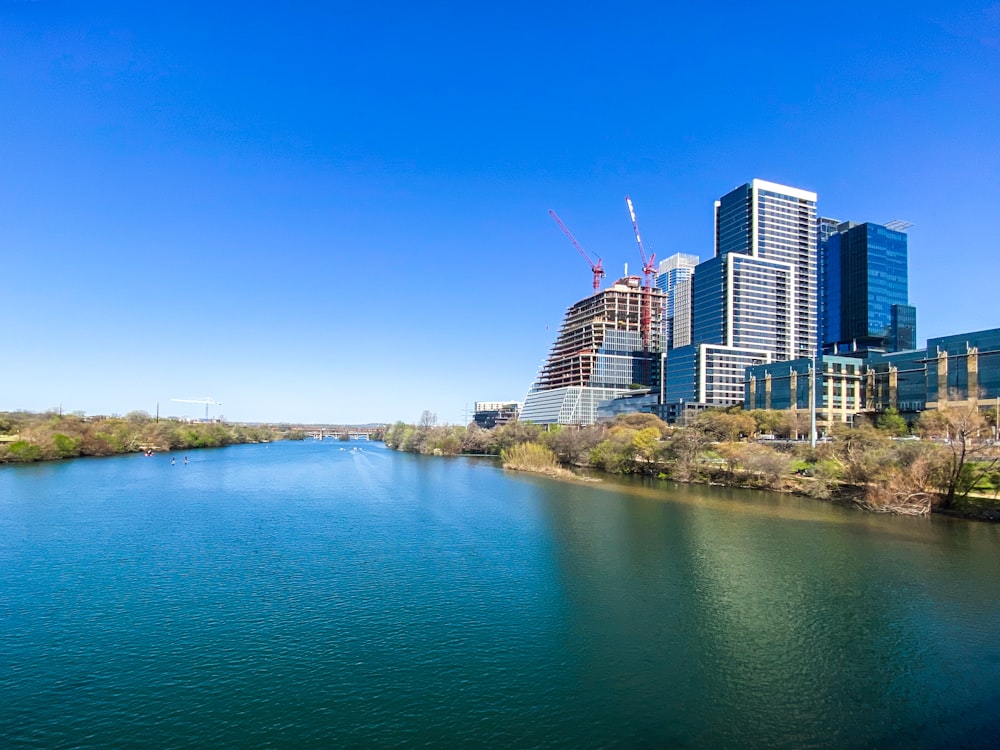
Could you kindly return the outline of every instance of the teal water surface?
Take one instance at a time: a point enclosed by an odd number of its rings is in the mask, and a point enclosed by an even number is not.
[[[659,483],[569,483],[504,472],[489,460],[427,458],[394,453],[377,444],[308,441],[191,452],[188,465],[162,454],[0,468],[0,747],[209,747],[995,747],[1000,735],[1000,528],[950,520],[878,517],[793,497]]]

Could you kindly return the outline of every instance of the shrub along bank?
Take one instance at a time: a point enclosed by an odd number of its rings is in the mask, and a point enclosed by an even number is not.
[[[475,426],[438,426],[428,419],[415,426],[400,422],[387,429],[385,443],[398,450],[435,455],[498,454],[507,468],[555,473],[557,467],[585,467],[615,474],[639,474],[685,482],[702,482],[800,493],[821,499],[844,498],[869,511],[921,515],[940,510],[981,518],[1000,518],[1000,465],[998,449],[982,437],[990,434],[990,424],[973,408],[955,407],[922,414],[912,430],[891,412],[870,423],[840,427],[815,448],[796,440],[809,428],[800,415],[768,411],[708,410],[688,426],[673,429],[652,414],[623,415],[610,422],[579,428],[564,427],[546,430],[529,423],[509,423],[488,431]]]

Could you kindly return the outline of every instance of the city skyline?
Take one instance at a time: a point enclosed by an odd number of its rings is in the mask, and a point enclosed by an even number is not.
[[[984,223],[999,195],[1000,11],[994,3],[775,6],[767,8],[677,9],[639,3],[622,12],[516,3],[497,11],[447,4],[423,9],[389,3],[364,9],[246,8],[239,13],[182,3],[154,10],[115,2],[80,9],[52,3],[0,3],[0,97],[9,104],[0,123],[0,244],[8,325],[0,374],[0,408],[121,413],[137,409],[200,417],[204,407],[175,405],[170,399],[212,396],[229,420],[326,422],[415,421],[426,408],[444,422],[462,422],[476,401],[523,400],[569,306],[589,292],[592,273],[546,213],[552,208],[611,279],[642,269],[623,196],[634,199],[645,244],[661,260],[678,253],[713,256],[713,200],[755,177],[817,193],[817,214],[865,222],[909,221],[909,302],[919,310],[918,340],[998,326],[990,302],[997,267]]]

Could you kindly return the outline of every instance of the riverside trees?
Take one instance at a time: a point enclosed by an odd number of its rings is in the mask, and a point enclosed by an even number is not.
[[[112,417],[88,418],[75,414],[13,412],[0,415],[0,463],[25,462],[83,456],[106,456],[148,449],[159,450],[178,450],[275,440],[279,437],[271,428],[213,423],[189,423],[172,420],[155,420],[144,412],[132,412],[124,418]]]
[[[976,403],[961,403],[922,413],[917,423],[917,429],[922,435],[942,441],[937,444],[936,480],[943,493],[942,507],[953,508],[958,498],[966,498],[980,482],[992,475],[1000,460],[996,446],[980,439],[980,435],[987,430],[987,420],[980,412]]]
[[[870,511],[912,514],[928,514],[933,507],[952,508],[974,488],[987,492],[1000,485],[1000,466],[994,449],[976,441],[975,434],[985,426],[976,411],[945,410],[925,413],[916,427],[926,437],[937,437],[941,442],[900,437],[907,426],[893,411],[872,422],[859,420],[857,428],[841,425],[832,429],[833,441],[812,448],[802,442],[758,440],[758,436],[799,434],[808,415],[732,408],[703,411],[690,426],[674,429],[651,414],[622,415],[614,420],[584,427],[554,427],[547,430],[528,423],[509,423],[488,431],[475,427],[394,425],[386,434],[386,443],[397,449],[436,454],[470,453],[505,454],[522,469],[531,463],[524,456],[555,456],[559,464],[597,469],[609,473],[647,475],[687,482],[706,482],[798,492],[822,499],[841,496]],[[527,444],[541,447],[522,454],[512,448]]]

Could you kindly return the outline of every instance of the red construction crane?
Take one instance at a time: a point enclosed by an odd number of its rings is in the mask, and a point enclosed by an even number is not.
[[[559,226],[573,245],[588,263],[593,273],[593,288],[595,292],[599,289],[600,283],[600,279],[607,275],[602,267],[602,261],[599,257],[595,263],[576,240],[568,229],[553,210],[549,210],[548,213]]]
[[[657,269],[655,262],[655,253],[651,253],[647,258],[641,238],[633,205],[630,196],[625,196],[626,201],[643,264],[642,271],[645,277],[644,287],[645,291],[641,315],[641,333],[644,346],[648,352],[650,346],[651,328],[652,290]]]

